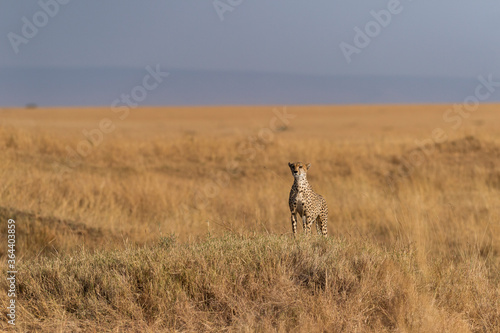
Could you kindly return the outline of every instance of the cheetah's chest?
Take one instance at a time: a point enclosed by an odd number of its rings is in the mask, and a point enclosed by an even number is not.
[[[305,214],[306,203],[305,202],[305,194],[301,192],[299,192],[298,194],[297,192],[296,203],[297,211],[301,217],[302,216]]]

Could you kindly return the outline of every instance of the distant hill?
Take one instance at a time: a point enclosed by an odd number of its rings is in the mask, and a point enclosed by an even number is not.
[[[426,78],[395,76],[316,76],[270,73],[190,71],[161,69],[171,73],[156,90],[151,91],[141,105],[236,105],[251,104],[255,105],[272,104],[353,104],[392,103],[461,103],[465,98],[473,93],[478,83],[477,79],[435,78]],[[62,69],[38,68],[12,69],[0,69],[0,106],[24,106],[29,104],[42,106],[83,105],[109,105],[123,93],[129,93],[133,87],[142,84],[143,77],[148,73],[145,69],[115,68],[70,68]],[[500,91],[497,91],[487,102],[500,101]]]

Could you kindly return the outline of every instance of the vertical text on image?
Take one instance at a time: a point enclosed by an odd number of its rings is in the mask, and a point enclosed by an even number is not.
[[[7,262],[8,267],[7,271],[8,291],[7,289],[9,300],[7,310],[8,323],[15,326],[16,314],[16,272],[16,257],[15,253],[16,237],[16,222],[12,219],[8,219],[8,240],[7,245],[8,249],[7,254],[8,259]]]

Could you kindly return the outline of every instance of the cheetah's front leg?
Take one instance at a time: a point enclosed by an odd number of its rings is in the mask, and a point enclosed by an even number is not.
[[[297,232],[297,221],[296,214],[292,212],[291,217],[292,227],[293,235],[295,236]]]

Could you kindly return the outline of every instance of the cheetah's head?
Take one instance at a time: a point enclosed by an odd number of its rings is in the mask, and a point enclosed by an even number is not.
[[[288,163],[288,164],[295,179],[305,178],[307,173],[307,170],[310,168],[311,164],[309,163],[305,164],[301,162],[297,162],[293,163]]]

